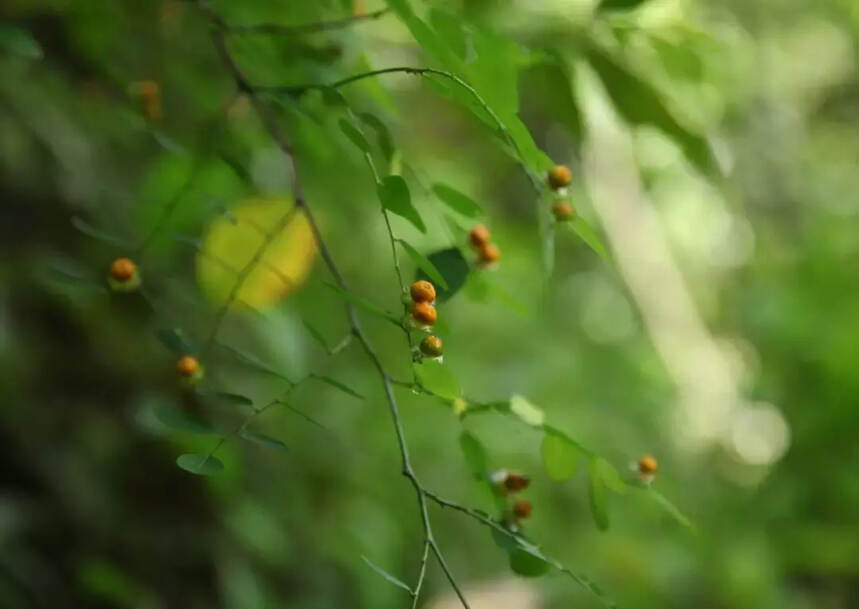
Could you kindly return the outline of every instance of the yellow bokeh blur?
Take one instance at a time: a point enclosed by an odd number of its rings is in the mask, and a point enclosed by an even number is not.
[[[302,211],[293,212],[288,221],[266,245],[267,237],[282,224],[285,216],[294,205],[290,198],[253,198],[241,201],[211,223],[204,236],[196,267],[198,282],[204,294],[216,303],[223,303],[229,299],[239,280],[236,271],[240,271],[256,260],[242,282],[235,297],[235,302],[259,308],[269,306],[293,293],[306,279],[312,267],[316,252],[316,245],[308,220]],[[264,251],[259,255],[260,249],[265,245]]]

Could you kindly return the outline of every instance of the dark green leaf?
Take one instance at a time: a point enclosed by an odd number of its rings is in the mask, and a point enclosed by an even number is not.
[[[449,288],[447,282],[441,273],[430,260],[419,252],[412,246],[404,240],[398,239],[399,244],[404,248],[411,258],[416,267],[426,274],[434,285],[446,290]]]
[[[190,413],[184,411],[168,403],[160,403],[154,406],[153,411],[158,421],[172,430],[204,435],[212,435],[218,432],[206,421]]]
[[[324,338],[318,330],[308,323],[306,321],[302,320],[303,325],[308,332],[318,343],[326,352],[330,350]]]
[[[396,317],[370,301],[344,290],[338,286],[326,282],[325,285],[337,293],[346,300],[354,304],[359,306],[368,312],[387,320],[399,326],[401,321]]]
[[[341,130],[351,142],[363,152],[368,154],[371,152],[371,148],[364,136],[357,128],[345,119],[339,119],[339,126]]]
[[[77,286],[104,291],[106,288],[104,283],[93,278],[80,271],[66,268],[56,265],[51,265],[47,270],[47,278],[64,283]]]
[[[453,210],[461,214],[470,218],[478,218],[482,216],[483,212],[480,206],[471,198],[457,190],[451,187],[441,183],[435,183],[432,188],[437,197]]]
[[[550,116],[564,126],[574,138],[576,145],[580,143],[583,131],[581,114],[573,93],[572,74],[561,58],[550,61],[543,61],[530,66],[519,72],[519,90],[530,93],[529,100],[534,106],[529,110],[537,115]]]
[[[104,232],[92,226],[79,217],[75,216],[70,220],[73,227],[83,234],[103,242],[125,247],[129,245],[127,241],[121,237]]]
[[[659,128],[679,145],[689,160],[705,173],[714,167],[713,158],[706,139],[684,127],[671,115],[656,89],[633,73],[606,53],[593,45],[589,45],[587,53],[588,60],[601,79],[618,112],[629,122],[636,125],[649,124]]]
[[[357,392],[346,385],[338,381],[327,376],[314,374],[310,376],[315,379],[328,384],[358,399],[366,399],[363,395]]]
[[[599,530],[606,531],[609,527],[609,521],[607,507],[606,489],[599,471],[596,460],[592,460],[588,470],[589,498],[591,510],[596,524]]]
[[[589,224],[578,215],[576,214],[570,220],[566,222],[575,233],[596,253],[606,262],[612,264],[607,250],[601,239]]]
[[[239,435],[246,440],[271,448],[284,451],[288,451],[287,445],[278,439],[248,428],[245,428],[240,431]]]
[[[194,354],[196,350],[191,342],[180,328],[159,328],[155,333],[159,341],[169,350],[178,355]]]
[[[551,569],[552,565],[541,557],[525,550],[520,547],[516,547],[510,554],[509,560],[511,569],[517,574],[526,577],[536,577],[544,575]]]
[[[429,360],[425,360],[421,363],[413,363],[413,369],[415,374],[420,385],[430,392],[440,397],[448,399],[453,399],[460,397],[461,391],[460,386],[457,380],[450,370],[440,362]]]
[[[320,88],[323,100],[326,104],[336,107],[348,107],[348,103],[342,94],[336,89],[327,86]]]
[[[205,397],[210,397],[239,406],[253,406],[253,400],[246,396],[229,392],[217,391],[213,391],[202,389],[197,389],[198,394]]]
[[[633,10],[637,8],[648,0],[602,0],[598,7],[599,12],[600,11]]]
[[[562,436],[550,433],[545,433],[541,445],[541,454],[545,470],[551,479],[558,481],[564,481],[569,479],[576,473],[579,455],[578,448],[565,440]]]
[[[437,286],[437,298],[440,302],[447,301],[463,287],[469,274],[469,266],[462,253],[459,249],[454,247],[434,252],[428,255],[427,258],[444,278],[447,285],[447,289]],[[426,273],[419,271],[416,279],[423,279],[432,280]]]
[[[44,55],[41,47],[31,34],[22,28],[7,24],[0,24],[0,50],[31,59],[41,59]]]
[[[378,196],[384,208],[404,218],[410,222],[420,231],[426,234],[426,227],[418,212],[412,204],[408,187],[404,179],[398,175],[389,175],[382,179],[377,186],[377,190]]]
[[[224,467],[222,462],[212,455],[198,454],[182,454],[176,460],[176,464],[184,470],[197,475],[212,475],[221,472]]]
[[[393,140],[386,126],[381,120],[371,113],[364,112],[357,116],[366,124],[371,127],[376,131],[378,140],[379,147],[387,161],[390,162],[394,152]]]
[[[362,556],[363,561],[378,574],[391,583],[405,590],[411,594],[412,592],[411,588],[406,584],[369,560],[366,556]]]
[[[459,439],[460,447],[472,473],[481,477],[485,476],[488,468],[488,460],[482,443],[470,432],[466,430],[461,433]]]
[[[493,527],[490,530],[493,540],[499,548],[508,553],[510,553],[519,546],[516,540],[513,536],[505,534],[497,529]]]

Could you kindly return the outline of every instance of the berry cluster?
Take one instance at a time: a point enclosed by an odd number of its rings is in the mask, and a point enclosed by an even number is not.
[[[557,165],[547,173],[547,183],[552,190],[556,197],[552,206],[552,212],[557,222],[561,222],[569,220],[575,213],[571,205],[566,197],[567,193],[567,188],[572,180],[572,174],[568,167],[561,165]]]
[[[485,225],[480,224],[474,227],[469,234],[469,241],[471,246],[477,251],[480,265],[485,267],[494,264],[500,259],[501,255],[500,249],[496,245],[491,242],[491,233]]]
[[[411,285],[409,292],[411,299],[411,325],[428,332],[437,320],[437,312],[435,307],[436,291],[432,283],[425,280],[418,280]],[[429,335],[422,340],[419,346],[420,352],[424,357],[441,361],[443,354],[443,342],[438,336]]]
[[[495,490],[500,496],[505,497],[511,496],[527,488],[530,483],[530,479],[527,475],[514,471],[500,470],[493,473],[490,477]],[[519,528],[521,521],[530,517],[533,507],[529,500],[522,498],[517,498],[513,502],[509,510],[508,517],[508,525],[514,530]]]

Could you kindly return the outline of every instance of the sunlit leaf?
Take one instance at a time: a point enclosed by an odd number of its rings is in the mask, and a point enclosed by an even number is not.
[[[345,119],[340,119],[338,123],[341,130],[351,142],[363,152],[366,153],[371,153],[371,147],[362,133],[353,125]]]
[[[513,395],[510,400],[510,411],[521,419],[525,423],[532,426],[539,427],[544,423],[545,418],[545,414],[542,409],[533,404],[523,396],[519,395]]]
[[[464,286],[470,270],[468,264],[460,250],[454,247],[437,251],[430,254],[426,257],[445,279],[446,289],[442,285],[437,286],[437,298],[440,302],[447,301]],[[433,280],[425,273],[420,270],[417,274],[418,279]]]
[[[593,517],[598,529],[603,531],[609,529],[609,523],[607,503],[606,490],[600,471],[596,464],[597,460],[591,460],[588,472],[589,501]]]
[[[545,433],[541,445],[541,454],[545,470],[551,479],[558,481],[564,481],[569,479],[576,473],[580,454],[577,447],[569,442],[561,436],[550,433]]]
[[[454,399],[460,396],[461,390],[459,383],[449,368],[439,362],[425,359],[422,363],[413,363],[414,372],[421,386],[432,393],[443,398],[450,399]]]
[[[201,454],[183,454],[176,458],[176,464],[184,470],[197,475],[213,475],[222,471],[224,467],[223,463],[213,455]]]
[[[459,439],[460,447],[472,473],[481,477],[485,475],[488,468],[488,460],[482,443],[470,432],[466,430],[461,433]]]
[[[363,561],[378,574],[385,579],[396,586],[405,590],[411,594],[412,592],[411,588],[406,584],[380,567],[376,565],[365,556],[362,556]]]
[[[421,233],[426,233],[426,227],[417,210],[412,204],[408,187],[404,179],[398,175],[389,175],[382,179],[377,186],[377,190],[378,196],[384,208],[404,218],[413,224]]]
[[[433,185],[432,189],[436,196],[450,208],[459,213],[470,218],[478,218],[482,216],[483,212],[480,206],[471,198],[457,190],[447,185],[441,183],[437,183]]]
[[[327,376],[314,374],[310,377],[330,385],[358,399],[364,400],[366,398],[362,395],[348,386],[338,381]]]
[[[248,428],[245,428],[240,431],[239,435],[245,439],[267,447],[283,451],[288,451],[287,445],[279,439],[275,438]]]
[[[325,285],[337,293],[346,300],[360,307],[366,311],[400,326],[400,321],[397,317],[381,308],[365,298],[355,295],[335,285],[326,282]]]
[[[429,259],[419,252],[412,246],[404,240],[398,239],[399,244],[406,250],[416,267],[422,271],[430,280],[436,286],[438,286],[445,290],[449,287],[446,280],[441,273]]]

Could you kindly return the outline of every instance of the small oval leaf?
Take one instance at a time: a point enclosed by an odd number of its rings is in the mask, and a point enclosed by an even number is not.
[[[484,476],[488,468],[488,462],[484,447],[480,441],[469,431],[463,431],[460,436],[459,441],[461,449],[471,471],[477,476]]]
[[[524,577],[538,577],[547,573],[552,566],[542,558],[517,546],[510,554],[509,561],[512,571],[517,574]]]
[[[589,498],[592,514],[598,529],[605,532],[609,527],[609,522],[607,506],[606,490],[598,468],[596,464],[596,460],[592,460],[588,472]]]
[[[404,179],[398,175],[389,175],[382,179],[377,186],[377,194],[384,208],[404,218],[410,222],[421,232],[426,233],[426,227],[418,212],[412,204],[409,189]]]
[[[579,452],[577,448],[562,437],[551,433],[545,433],[541,445],[541,454],[545,470],[551,479],[557,481],[564,481],[573,477],[577,470]]]
[[[459,383],[455,377],[449,369],[439,362],[430,360],[426,360],[421,363],[417,363],[413,364],[413,369],[418,381],[423,388],[437,396],[451,400],[460,397],[461,391]]]
[[[536,427],[541,427],[545,419],[545,414],[542,409],[533,404],[523,396],[519,395],[513,395],[510,400],[510,411],[517,416],[524,422],[529,425]]]
[[[473,218],[478,218],[484,215],[480,206],[471,198],[457,190],[451,187],[441,183],[435,183],[432,188],[437,197],[451,209],[466,217]]]

